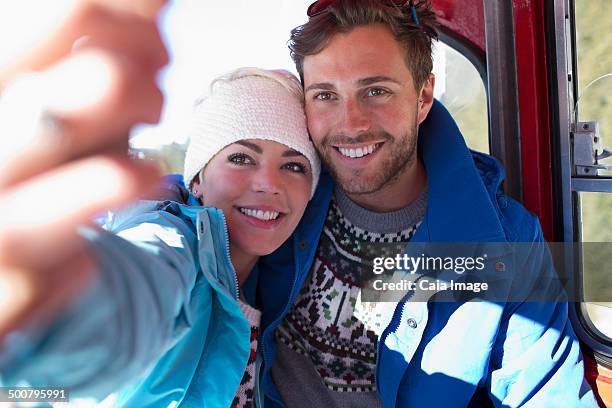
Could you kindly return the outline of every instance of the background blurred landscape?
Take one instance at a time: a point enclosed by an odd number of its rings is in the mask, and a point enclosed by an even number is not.
[[[612,2],[608,0],[576,0],[578,82],[579,88],[578,116],[580,121],[593,120],[599,122],[600,132],[606,147],[612,150],[612,64]],[[588,314],[602,333],[612,339],[612,193],[581,193],[582,237],[583,242],[609,242],[600,251],[584,259],[584,287],[586,296],[593,296],[606,301],[587,305]],[[599,173],[612,175],[611,171]],[[605,163],[612,163],[609,158]]]

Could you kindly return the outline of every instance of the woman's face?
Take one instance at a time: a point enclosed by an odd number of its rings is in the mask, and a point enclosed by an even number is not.
[[[250,139],[237,142],[226,147],[214,156],[200,173],[199,177],[202,183],[193,182],[202,193],[203,205],[221,209],[225,214],[232,250],[238,249],[249,255],[266,255],[274,251],[292,234],[303,214],[310,197],[312,178],[312,172],[309,161],[300,153],[278,142],[256,139]]]

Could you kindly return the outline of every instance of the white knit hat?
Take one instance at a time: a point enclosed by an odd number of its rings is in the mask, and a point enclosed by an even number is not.
[[[320,163],[315,148],[309,138],[303,104],[303,93],[301,85],[295,76],[286,71],[271,71],[255,68],[241,68],[212,82],[208,96],[200,99],[196,104],[189,134],[190,140],[187,148],[184,166],[184,182],[189,189],[194,178],[206,165],[210,159],[226,146],[244,139],[261,139],[274,141],[285,145],[301,153],[309,160],[312,171],[312,188],[310,198],[314,195],[320,172]]]

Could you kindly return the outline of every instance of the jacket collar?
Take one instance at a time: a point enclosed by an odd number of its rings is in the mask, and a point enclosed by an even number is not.
[[[431,111],[419,130],[419,153],[427,172],[429,194],[428,207],[424,221],[412,240],[416,242],[426,241],[433,242],[505,242],[505,234],[493,201],[496,192],[503,177],[500,165],[494,160],[489,160],[490,168],[488,191],[475,164],[474,159],[453,119],[441,103],[434,101]]]
[[[170,213],[193,225],[194,232],[197,236],[198,253],[196,258],[204,275],[211,285],[232,299],[238,299],[238,286],[237,275],[231,260],[229,250],[229,239],[226,221],[223,211],[217,208],[197,206],[197,201],[191,195],[187,203],[193,202],[195,204],[182,204],[172,201],[161,202],[159,209]]]

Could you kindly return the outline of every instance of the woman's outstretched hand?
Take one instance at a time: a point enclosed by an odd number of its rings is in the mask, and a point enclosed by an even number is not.
[[[159,120],[163,98],[156,81],[158,72],[169,60],[158,30],[157,17],[164,0],[82,0],[77,2],[65,18],[34,48],[25,52],[14,64],[0,72],[0,311],[0,339],[21,324],[51,315],[64,305],[81,289],[91,275],[93,264],[77,231],[79,225],[88,223],[93,215],[105,209],[121,205],[135,198],[156,183],[159,171],[149,164],[137,163],[127,158],[128,135],[132,126],[138,123],[155,123]]]

